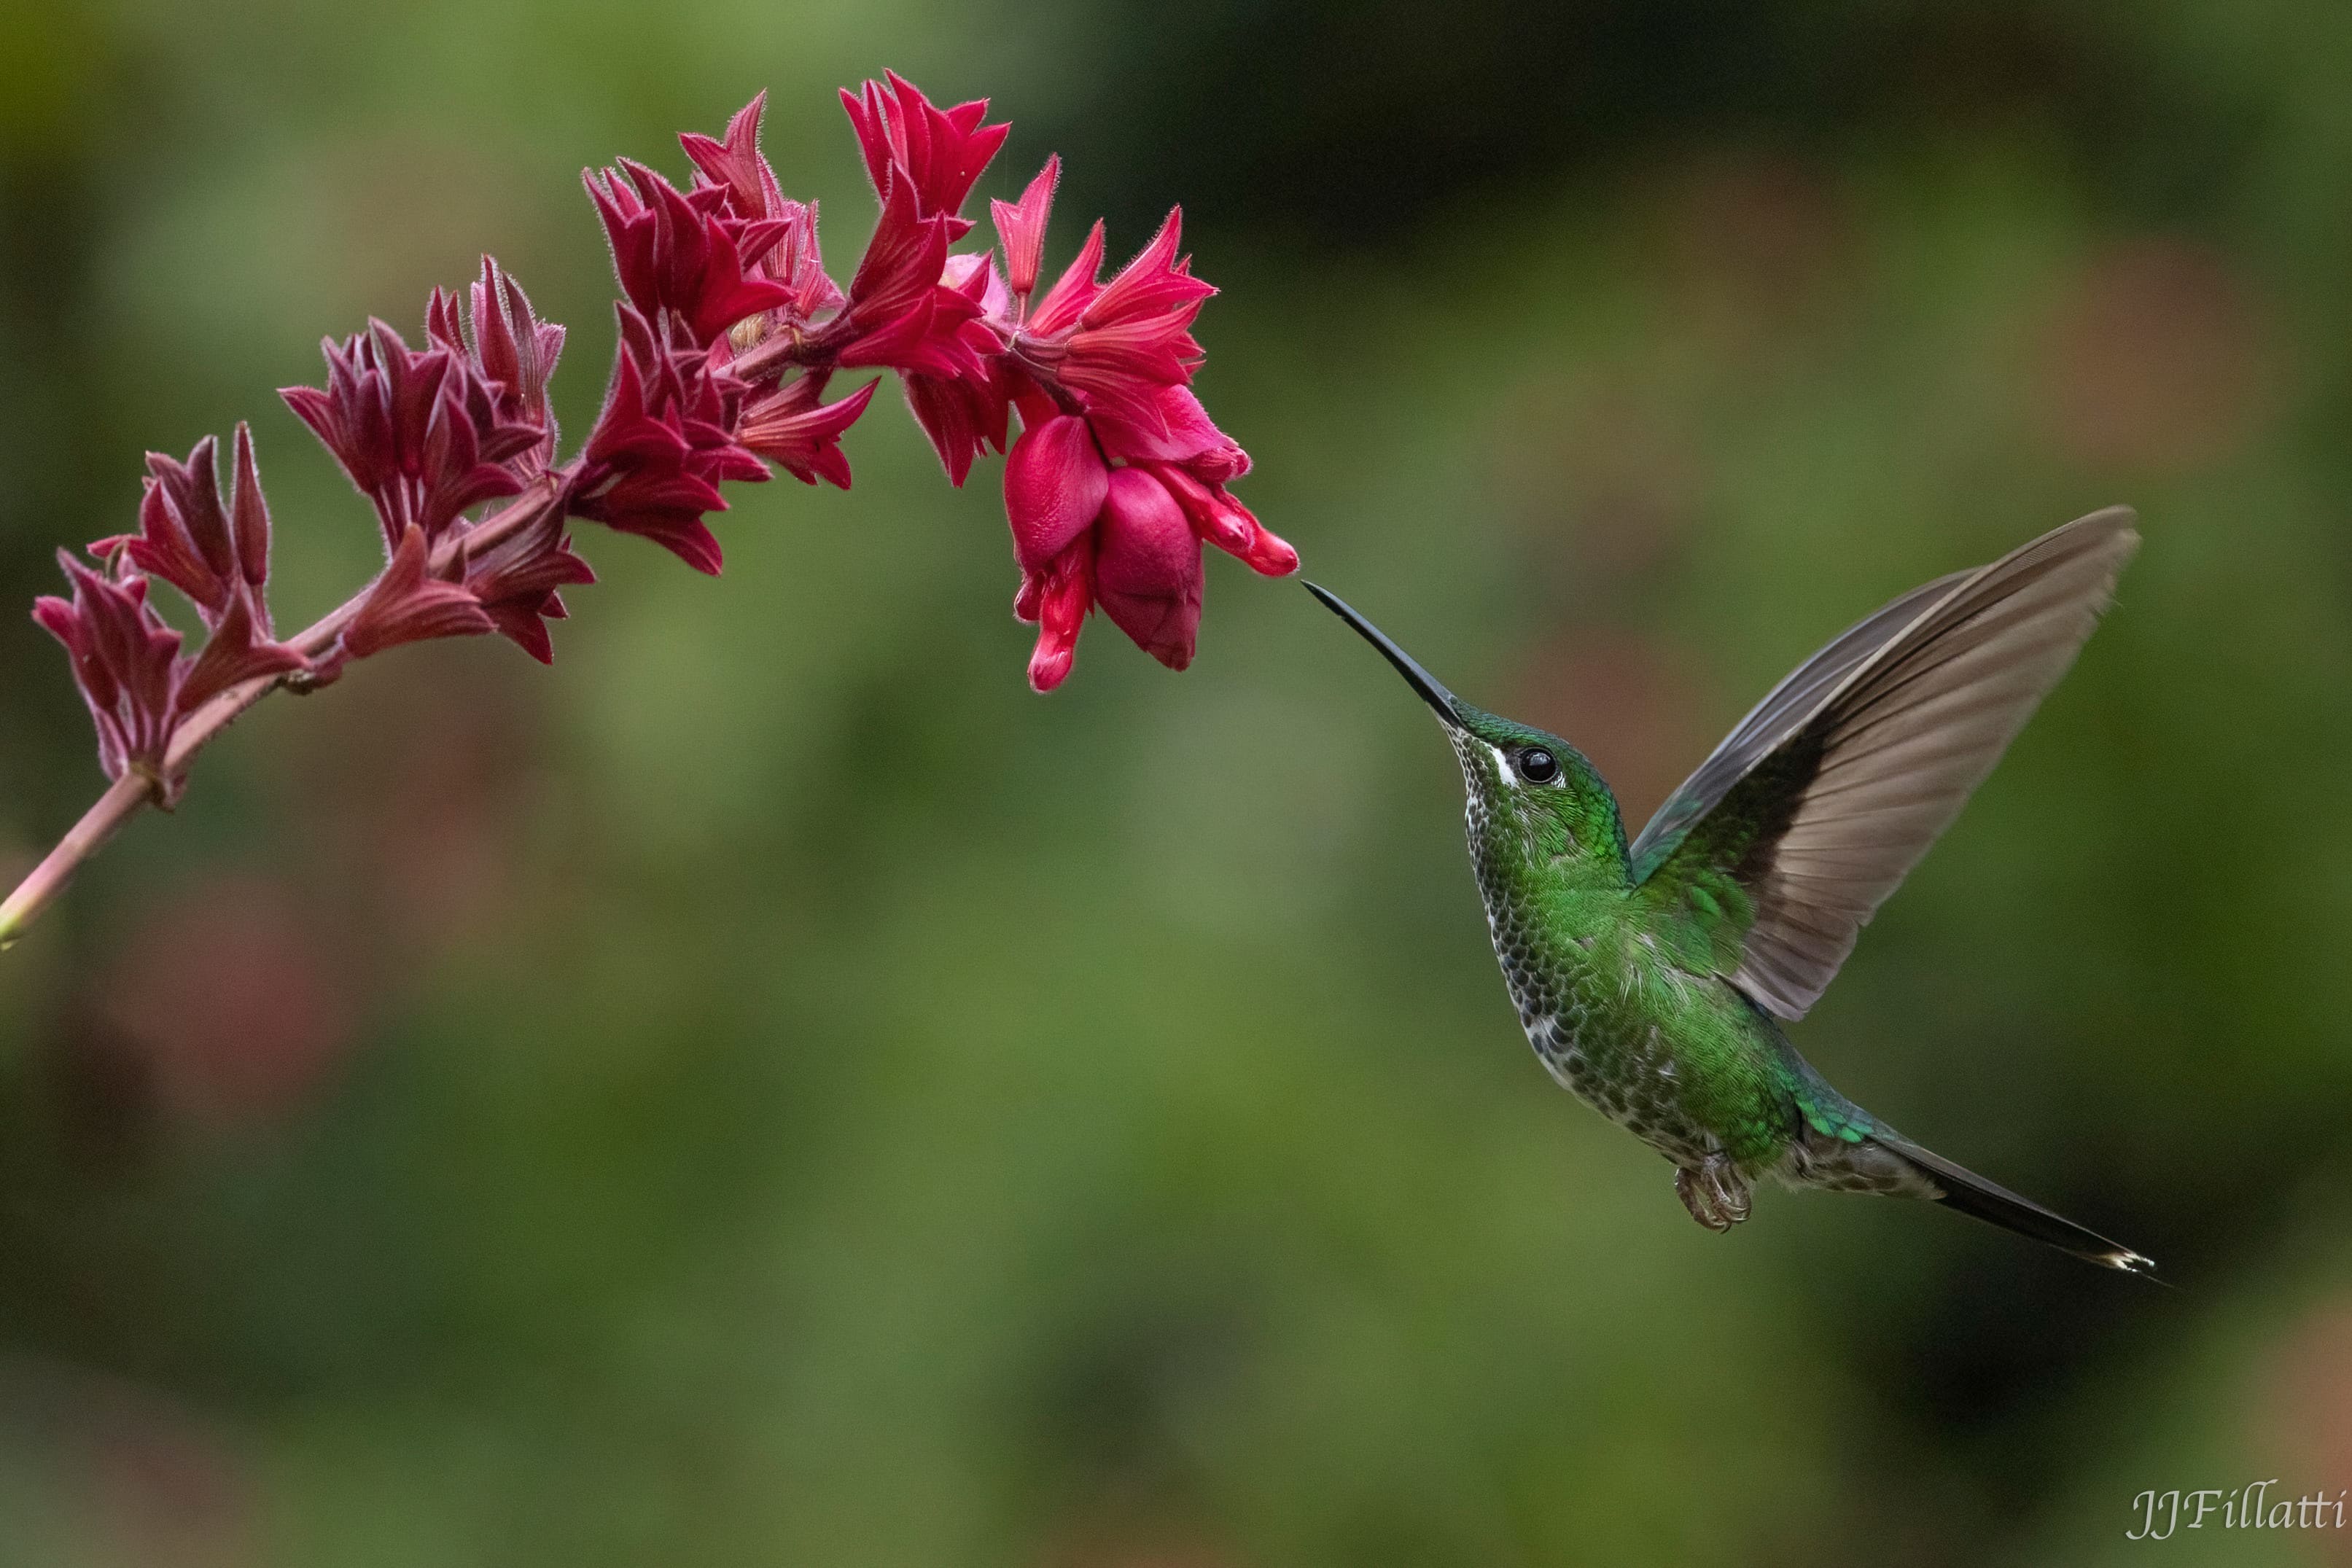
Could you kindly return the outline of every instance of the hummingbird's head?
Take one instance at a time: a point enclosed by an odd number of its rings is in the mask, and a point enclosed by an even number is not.
[[[1596,768],[1572,745],[1556,736],[1475,707],[1452,694],[1403,650],[1348,604],[1315,583],[1306,582],[1307,590],[1377,649],[1433,710],[1454,747],[1470,799],[1474,831],[1494,849],[1511,849],[1516,859],[1546,864],[1564,855],[1612,857],[1621,868],[1625,861],[1625,840],[1614,797]]]

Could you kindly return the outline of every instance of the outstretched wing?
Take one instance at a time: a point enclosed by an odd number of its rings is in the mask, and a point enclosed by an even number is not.
[[[1772,1013],[1791,1019],[1805,1014],[1851,952],[1860,929],[1950,821],[2086,640],[2138,540],[2131,509],[2116,507],[2071,522],[1978,570],[1939,580],[1901,597],[1843,633],[1775,689],[1670,798],[1633,844],[1629,857],[1642,896],[1686,908],[1706,936],[1717,967]]]

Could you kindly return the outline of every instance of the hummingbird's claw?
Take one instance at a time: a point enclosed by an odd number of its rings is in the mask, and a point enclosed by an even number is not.
[[[1750,1188],[1728,1158],[1719,1154],[1708,1155],[1699,1166],[1678,1168],[1675,1184],[1677,1193],[1695,1220],[1712,1231],[1724,1232],[1749,1218]]]

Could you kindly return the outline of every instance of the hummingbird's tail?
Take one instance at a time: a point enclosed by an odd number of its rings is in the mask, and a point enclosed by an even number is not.
[[[2153,1260],[2052,1211],[1915,1144],[1879,1129],[1873,1139],[1924,1176],[1937,1189],[1934,1200],[1958,1211],[2113,1270],[2155,1278]]]

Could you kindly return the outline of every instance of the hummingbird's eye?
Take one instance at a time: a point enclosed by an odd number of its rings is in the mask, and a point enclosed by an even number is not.
[[[1517,758],[1517,770],[1528,782],[1540,785],[1550,782],[1559,776],[1559,765],[1553,754],[1541,747],[1529,747],[1520,752]]]

